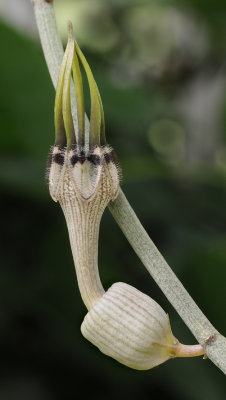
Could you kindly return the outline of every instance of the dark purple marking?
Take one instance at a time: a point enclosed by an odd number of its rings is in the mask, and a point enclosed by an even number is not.
[[[83,150],[79,151],[76,151],[71,158],[71,165],[74,166],[78,161],[81,165],[82,164],[85,162],[86,158],[85,154]]]
[[[88,161],[92,163],[92,164],[96,166],[96,165],[100,165],[101,161],[100,156],[95,154],[90,154],[87,158]]]
[[[108,164],[112,161],[111,157],[111,153],[104,153],[104,158],[106,163]]]
[[[85,154],[83,150],[81,150],[79,157],[79,162],[82,164],[85,162],[86,158]]]
[[[71,160],[71,164],[74,168],[74,166],[79,160],[79,156],[76,154],[74,154],[71,158],[70,162]]]
[[[64,155],[63,155],[60,153],[55,153],[57,154],[53,154],[53,162],[54,162],[62,166],[63,166],[64,162]]]
[[[114,151],[113,149],[111,152],[107,153],[108,152],[104,153],[104,158],[106,163],[109,164],[110,162],[114,162],[112,163],[117,164],[117,157],[115,152]]]

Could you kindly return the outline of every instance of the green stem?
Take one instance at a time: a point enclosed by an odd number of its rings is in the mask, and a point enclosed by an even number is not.
[[[164,259],[147,234],[128,202],[121,189],[116,200],[109,205],[109,209],[133,248],[149,272],[196,338],[198,342],[202,345],[208,358],[214,363],[226,374],[226,338],[219,334],[195,303]],[[63,56],[63,48],[57,32],[55,17],[52,3],[47,2],[44,0],[31,0],[33,4],[42,45],[47,64],[54,86],[56,88],[59,71]],[[77,127],[76,105],[74,93],[71,91],[72,99],[72,111],[75,124]],[[89,131],[89,125],[86,119],[85,129],[87,135]]]

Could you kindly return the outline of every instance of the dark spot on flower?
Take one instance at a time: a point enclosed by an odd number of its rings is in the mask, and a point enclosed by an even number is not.
[[[111,157],[111,153],[104,153],[104,158],[106,163],[108,164],[112,161]]]
[[[53,162],[58,163],[56,164],[63,165],[64,163],[64,155],[61,154],[61,153],[57,153],[53,155]]]
[[[78,161],[81,165],[82,164],[85,162],[86,158],[85,152],[82,150],[77,150],[73,155],[71,158],[71,165],[74,166]]]
[[[96,166],[96,165],[100,165],[100,157],[99,155],[91,154],[87,157],[88,162],[89,161]]]
[[[109,164],[110,162],[114,162],[112,163],[116,164],[118,163],[116,154],[113,149],[111,152],[108,152],[104,153],[104,158],[106,163]]]
[[[74,154],[71,158],[70,162],[71,160],[71,164],[74,168],[74,166],[79,160],[79,156],[76,154]]]
[[[85,162],[86,158],[85,154],[83,150],[82,149],[79,155],[79,162],[82,164]]]

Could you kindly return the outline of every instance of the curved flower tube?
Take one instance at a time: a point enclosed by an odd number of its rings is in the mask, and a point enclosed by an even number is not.
[[[88,311],[81,327],[82,334],[105,354],[132,368],[139,369],[149,369],[171,358],[183,356],[187,357],[205,354],[201,345],[186,346],[179,343],[172,333],[168,316],[154,300],[131,286],[124,283],[118,282],[105,292],[101,283],[98,270],[98,242],[100,221],[104,210],[110,201],[114,200],[118,195],[120,179],[120,172],[113,149],[106,144],[103,106],[98,89],[90,68],[78,45],[74,40],[71,22],[69,28],[68,42],[61,66],[56,93],[55,106],[55,118],[56,140],[51,152],[51,163],[49,171],[49,190],[54,201],[59,201],[66,219],[80,292]],[[84,101],[79,60],[84,67],[87,76],[90,89],[91,104],[90,127],[88,143],[85,143],[84,122]],[[73,73],[77,103],[77,113],[78,117],[77,126],[73,125],[70,94],[71,86],[71,73]]]

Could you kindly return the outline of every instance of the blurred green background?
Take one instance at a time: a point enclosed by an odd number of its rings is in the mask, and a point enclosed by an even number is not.
[[[93,70],[104,104],[108,142],[116,149],[123,172],[123,190],[147,231],[192,296],[217,329],[226,335],[225,300],[226,264],[226,56],[226,0],[211,1],[207,0],[154,1],[148,0],[55,0],[57,20],[62,38],[66,39],[66,23],[69,17],[74,25],[75,34]],[[0,40],[1,46],[0,79],[1,138],[0,143],[1,258],[0,273],[0,351],[1,357],[0,400],[66,400],[78,398],[113,399],[224,400],[226,390],[225,376],[209,361],[201,358],[172,360],[152,370],[142,372],[129,369],[102,354],[81,336],[80,327],[86,311],[79,294],[65,222],[60,207],[51,200],[44,178],[47,154],[54,141],[53,110],[54,92],[39,43],[31,5],[28,0],[1,0]],[[123,236],[107,209],[101,224],[99,251],[99,263],[102,282],[106,288],[116,281],[123,281],[133,285],[155,299],[170,315],[173,332],[180,341],[188,344],[196,341],[147,272]],[[89,100],[86,86],[87,111],[89,114]]]

